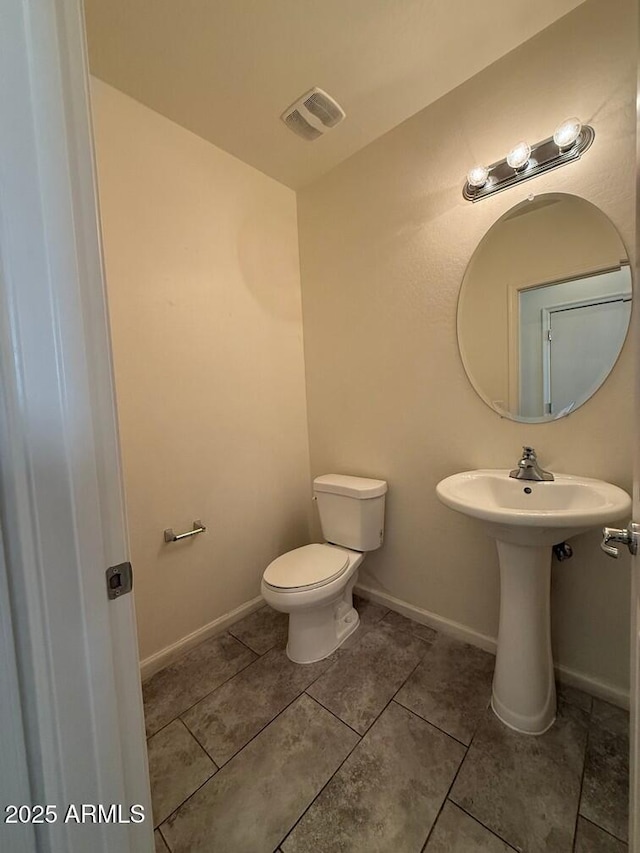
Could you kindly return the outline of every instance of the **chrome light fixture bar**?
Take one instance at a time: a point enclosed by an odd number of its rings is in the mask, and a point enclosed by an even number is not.
[[[578,159],[592,145],[596,133],[590,125],[581,125],[577,119],[571,118],[563,122],[556,130],[554,135],[530,147],[524,142],[518,143],[505,158],[487,167],[476,166],[470,170],[463,188],[464,199],[475,202],[527,180]]]

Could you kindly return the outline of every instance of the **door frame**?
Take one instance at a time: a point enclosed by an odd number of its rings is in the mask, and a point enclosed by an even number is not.
[[[629,853],[640,853],[640,555],[631,556],[631,614],[630,659],[630,738]],[[633,291],[636,304],[631,316],[631,331],[633,335],[634,370],[634,388],[629,390],[634,396],[634,455],[630,463],[633,467],[633,520],[640,521],[640,312],[637,307],[640,296],[640,60],[636,50],[636,150],[635,221],[635,275],[633,279]],[[640,38],[640,24],[639,3],[635,2],[636,47]]]
[[[0,138],[0,530],[3,546],[0,556],[0,695],[12,697],[2,715],[2,789],[7,803],[55,805],[57,821],[15,830],[0,819],[1,849],[84,852],[88,849],[113,853],[152,853],[153,838],[133,599],[132,595],[108,602],[104,570],[129,558],[97,206],[83,12],[80,0],[4,0],[0,33],[0,111],[4,128]],[[63,822],[69,804],[122,805],[122,823]],[[145,807],[145,823],[125,823],[133,804]]]

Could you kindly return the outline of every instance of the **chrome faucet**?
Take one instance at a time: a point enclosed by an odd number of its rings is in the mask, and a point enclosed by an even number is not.
[[[518,479],[536,481],[553,481],[555,476],[551,473],[542,469],[538,463],[536,453],[533,447],[523,446],[523,453],[522,457],[519,461],[517,467],[510,472],[510,477]]]

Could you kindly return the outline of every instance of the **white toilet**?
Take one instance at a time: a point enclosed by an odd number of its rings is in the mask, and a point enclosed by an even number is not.
[[[317,503],[325,544],[311,544],[286,553],[270,563],[264,573],[261,588],[263,598],[274,609],[289,614],[287,655],[293,662],[310,663],[326,658],[358,628],[359,616],[353,606],[352,591],[357,579],[357,570],[364,558],[364,552],[375,550],[383,543],[385,498],[387,483],[381,480],[331,474],[318,477],[314,480],[314,498]]]

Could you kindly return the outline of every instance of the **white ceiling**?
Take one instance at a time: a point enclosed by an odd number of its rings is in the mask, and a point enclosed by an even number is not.
[[[294,189],[305,185],[502,56],[582,3],[578,0],[452,0],[85,0],[91,70],[97,77]],[[297,137],[281,123],[279,115],[295,99],[315,85],[327,90],[345,109],[348,118],[328,134],[311,143]]]

